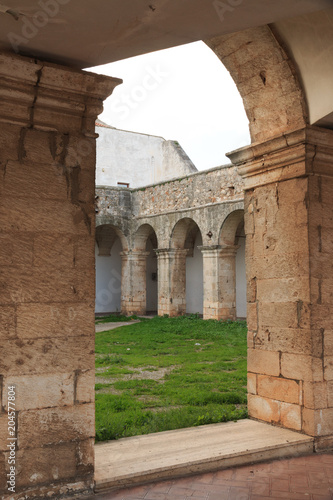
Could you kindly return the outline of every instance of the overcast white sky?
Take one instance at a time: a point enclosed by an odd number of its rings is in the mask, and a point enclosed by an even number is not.
[[[90,69],[92,71],[123,79],[124,83],[116,88],[112,96],[106,100],[101,120],[117,128],[161,136],[168,140],[177,140],[199,170],[205,169],[228,163],[225,153],[246,145],[250,143],[248,124],[241,98],[229,74],[213,52],[202,41],[161,51]]]

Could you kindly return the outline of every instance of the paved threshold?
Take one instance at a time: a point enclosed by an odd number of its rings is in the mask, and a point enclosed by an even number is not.
[[[313,438],[299,433],[251,420],[246,419],[240,421],[209,425],[133,437],[102,443],[95,444],[95,492],[101,492],[125,486],[129,486],[167,478],[171,479],[187,475],[275,459],[305,455],[313,452]]]
[[[95,327],[95,332],[98,333],[115,329],[123,326],[127,326],[141,322],[138,320],[132,320],[129,322],[113,322],[96,324]]]

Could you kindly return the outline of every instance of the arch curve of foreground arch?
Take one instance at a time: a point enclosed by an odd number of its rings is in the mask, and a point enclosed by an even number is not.
[[[127,239],[122,230],[116,226],[112,224],[106,224],[104,223],[96,226],[95,235],[95,239],[99,248],[103,241],[108,240],[110,244],[110,250],[114,242],[117,237],[120,239],[123,251],[127,251],[129,247]]]
[[[308,123],[308,110],[304,93],[297,72],[296,66],[277,39],[270,27],[266,25],[226,35],[219,36],[205,41],[221,61],[232,77],[243,100],[245,110],[248,118],[251,137],[251,142],[261,142],[278,135],[294,130],[304,128]]]
[[[244,220],[244,210],[236,210],[232,212],[227,216],[223,222],[221,227],[219,239],[219,243],[224,246],[230,246],[235,245],[236,234],[239,226]]]
[[[158,248],[158,240],[156,230],[150,224],[146,223],[145,223],[140,226],[139,226],[134,235],[133,248],[135,250],[143,251],[146,249],[147,241],[149,238],[153,238],[155,242],[154,248]]]
[[[193,218],[186,217],[177,221],[172,230],[170,240],[170,248],[177,249],[183,249],[187,247],[187,243],[189,245],[192,239],[193,243],[198,230],[202,238],[202,231],[197,223]]]

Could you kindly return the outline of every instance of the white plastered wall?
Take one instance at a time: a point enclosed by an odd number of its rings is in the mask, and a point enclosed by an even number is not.
[[[198,246],[202,245],[202,239],[200,233],[198,232],[195,240],[194,247],[193,256],[188,256],[186,259],[186,313],[196,313],[203,314],[203,263],[202,252],[198,248]]]
[[[98,245],[95,246],[96,264],[96,295],[95,312],[99,313],[120,312],[121,306],[121,258],[120,253],[122,250],[122,246],[119,238],[117,238],[112,247],[110,256],[98,256]]]
[[[117,186],[119,182],[128,184],[132,189],[145,186],[196,172],[197,170],[180,145],[174,141],[167,141],[161,137],[126,131],[104,126],[97,126],[96,131],[99,135],[97,142],[96,186]]]

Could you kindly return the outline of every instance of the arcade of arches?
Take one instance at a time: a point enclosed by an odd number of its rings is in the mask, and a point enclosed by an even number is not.
[[[204,205],[202,221],[196,219],[194,207],[185,207],[181,196],[177,202],[177,213],[161,214],[168,223],[156,225],[151,210],[152,196],[156,207],[161,201],[158,186],[131,194],[134,218],[126,218],[126,195],[119,199],[124,227],[117,235],[123,242],[123,273],[134,267],[144,276],[146,253],[157,244],[159,300],[162,311],[184,310],[184,290],[175,270],[184,276],[184,261],[199,227],[204,274],[223,277],[224,269],[216,274],[218,253],[227,247],[225,259],[233,259],[234,229],[237,221],[232,213],[245,208],[248,344],[248,407],[250,417],[313,435],[316,450],[333,445],[333,276],[332,253],[333,209],[333,56],[333,11],[330,0],[317,0],[228,2],[225,12],[217,12],[211,0],[160,1],[153,10],[142,0],[132,2],[130,10],[121,0],[113,0],[96,9],[95,2],[85,2],[81,10],[72,2],[48,2],[57,6],[47,27],[38,28],[30,39],[23,37],[29,17],[0,12],[1,38],[0,71],[0,178],[1,202],[0,290],[1,346],[0,375],[0,496],[7,495],[8,450],[7,444],[7,386],[16,386],[17,477],[14,498],[43,498],[93,490],[94,472],[94,320],[95,284],[94,261],[95,237],[95,122],[105,100],[122,81],[77,69],[201,39],[206,40],[231,73],[243,99],[250,124],[252,144],[228,155],[244,182],[244,202],[235,203],[232,210],[205,190],[193,192],[198,204]],[[211,306],[224,315],[216,287],[204,280],[204,311]],[[145,297],[135,292],[135,282],[123,297],[127,308],[134,300],[144,305]],[[114,234],[100,229],[101,248],[111,246]],[[15,54],[7,33],[13,38],[27,57]],[[106,214],[99,213],[99,226],[110,224]],[[33,10],[35,2],[24,0],[23,4]],[[166,274],[172,275],[173,292]]]
[[[243,200],[243,183],[234,166],[229,166],[196,173],[183,178],[139,189],[107,188],[97,187],[96,192],[97,199],[96,258],[96,312],[120,311],[124,314],[144,314],[154,311],[161,315],[175,316],[187,313],[200,313],[206,319],[234,319],[246,316],[245,242]],[[128,196],[127,211],[125,216],[121,200]],[[181,208],[175,205],[181,200]],[[200,193],[200,198],[194,193]]]

